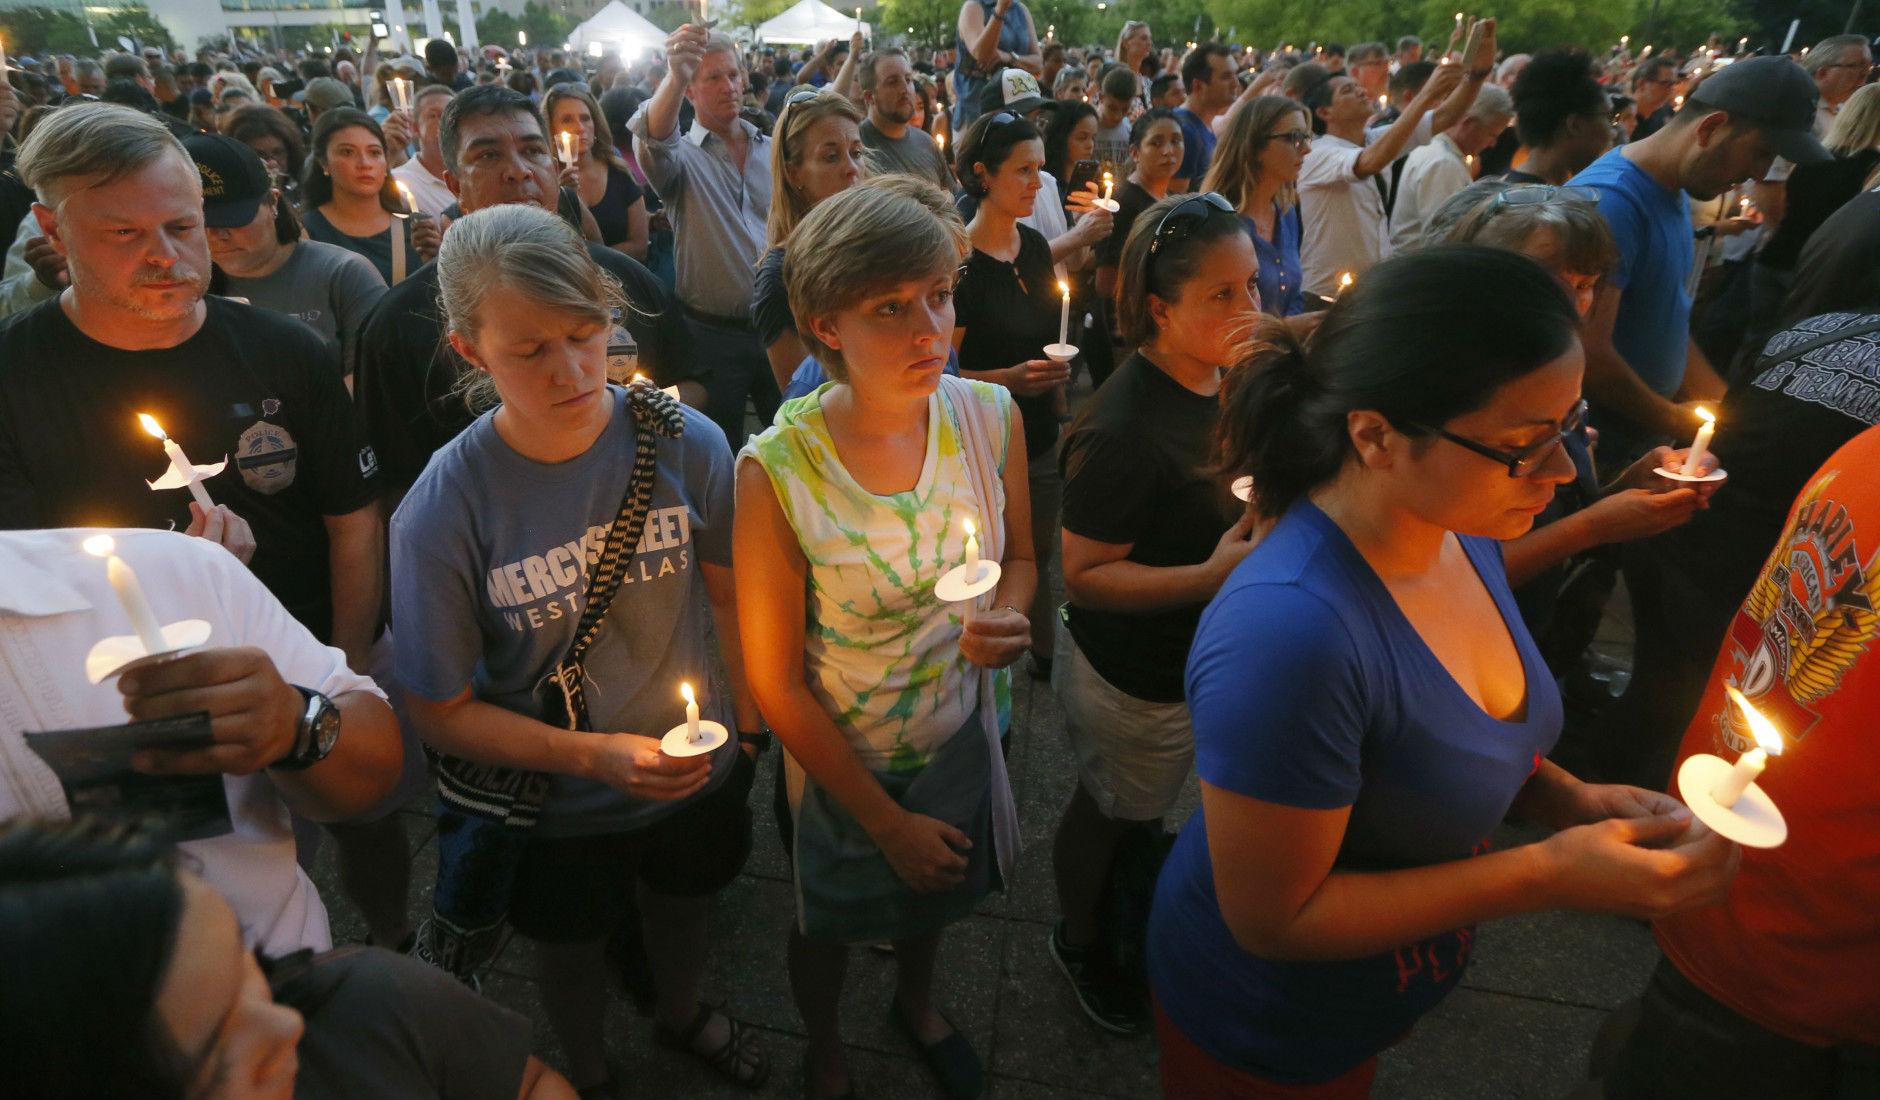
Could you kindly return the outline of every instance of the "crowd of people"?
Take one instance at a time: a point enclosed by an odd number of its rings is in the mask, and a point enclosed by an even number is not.
[[[1698,48],[1505,51],[1494,20],[1458,17],[1447,44],[1165,45],[1135,20],[1109,46],[1059,43],[1019,0],[964,0],[947,49],[837,40],[801,50],[750,47],[695,23],[639,57],[561,49],[184,53],[8,57],[0,94],[0,225],[12,231],[0,299],[0,944],[0,1095],[593,1098],[647,1094],[609,1055],[604,1016],[615,983],[653,1020],[657,1045],[756,1090],[774,1071],[760,1031],[703,993],[712,909],[752,852],[757,761],[781,747],[769,803],[791,864],[795,916],[781,956],[805,1031],[804,1095],[859,1096],[839,1012],[852,947],[891,953],[898,978],[887,1014],[947,1097],[981,1096],[987,1070],[934,992],[943,934],[1012,879],[1022,839],[1009,774],[1015,677],[1056,695],[1076,772],[1049,843],[1065,1004],[1105,1034],[1154,1036],[1167,1097],[1365,1097],[1384,1052],[1462,980],[1479,921],[1560,909],[1649,919],[1665,958],[1596,1044],[1586,1096],[1862,1096],[1880,1088],[1880,772],[1863,742],[1880,622],[1880,433],[1880,97],[1870,39],[1839,34],[1790,55],[1714,38]],[[1685,758],[1755,749],[1751,712],[1772,720],[1781,742],[1760,782],[1789,820],[1786,846],[1745,850],[1692,816],[1671,777]],[[482,977],[511,931],[534,944],[539,1022],[480,996]],[[308,869],[326,840],[367,942],[337,947]],[[434,810],[438,873],[416,913],[403,807]],[[1602,623],[1632,622],[1630,667],[1591,644]],[[1490,838],[1510,818],[1543,826],[1547,838],[1498,850]],[[533,1057],[532,1024],[552,1030],[560,1066]],[[1201,808],[1172,820],[1198,776]]]

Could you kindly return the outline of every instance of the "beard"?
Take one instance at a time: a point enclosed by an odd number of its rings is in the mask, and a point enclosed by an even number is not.
[[[166,270],[145,269],[136,274],[121,294],[106,295],[112,304],[128,312],[152,321],[172,321],[193,312],[206,293],[209,280],[205,270],[188,261],[179,261]],[[177,283],[182,284],[156,293],[145,288],[157,283]]]
[[[909,103],[891,107],[877,101],[876,110],[883,119],[896,126],[906,125],[912,120],[914,112],[913,104]]]

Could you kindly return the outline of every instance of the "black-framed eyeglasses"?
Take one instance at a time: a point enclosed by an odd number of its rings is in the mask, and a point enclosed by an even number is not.
[[[1560,423],[1556,432],[1535,443],[1516,451],[1503,451],[1437,427],[1406,422],[1405,426],[1430,433],[1454,444],[1505,466],[1511,478],[1531,477],[1543,467],[1569,436],[1578,431],[1585,421],[1588,405],[1583,398]]]
[[[1523,184],[1500,191],[1492,198],[1488,211],[1490,215],[1505,207],[1538,205],[1556,201],[1597,205],[1601,199],[1597,189],[1574,185]]]
[[[1189,224],[1207,217],[1206,206],[1228,213],[1234,213],[1235,209],[1231,202],[1216,192],[1207,192],[1189,196],[1176,204],[1163,216],[1156,229],[1148,254],[1153,258],[1169,240],[1174,239],[1175,234]]]
[[[1294,129],[1282,132],[1267,134],[1266,141],[1284,141],[1290,143],[1296,149],[1303,149],[1310,143],[1314,136],[1309,130]]]

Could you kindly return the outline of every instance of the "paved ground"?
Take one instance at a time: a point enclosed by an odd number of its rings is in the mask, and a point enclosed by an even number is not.
[[[1020,676],[1011,761],[1027,847],[1011,892],[991,899],[946,936],[940,967],[944,1003],[987,1061],[996,1098],[1157,1097],[1154,1041],[1109,1037],[1085,1022],[1044,947],[1055,904],[1049,869],[1049,833],[1074,780],[1056,698]],[[1640,991],[1657,953],[1645,928],[1633,922],[1569,914],[1546,914],[1485,925],[1464,985],[1382,1061],[1377,1098],[1561,1098],[1582,1079],[1589,1043],[1605,1011]],[[760,1028],[776,1069],[762,1096],[799,1096],[802,1031],[788,993],[781,952],[793,910],[791,889],[769,806],[775,751],[766,757],[754,789],[757,847],[743,875],[719,897],[713,920],[716,943],[707,992]],[[886,1022],[893,962],[860,950],[852,960],[844,1020],[862,1096],[902,1098],[939,1097],[903,1039]],[[721,1082],[688,1059],[652,1048],[650,1024],[616,1001],[609,1021],[615,1052],[635,1095],[666,1100],[751,1095]],[[539,1048],[552,1063],[558,1055],[538,1007],[530,945],[518,939],[505,947],[486,986],[487,994],[537,1019]],[[407,813],[417,853],[414,912],[427,904],[436,860],[430,820],[421,804]],[[336,941],[363,939],[362,924],[336,891],[328,847],[315,876],[332,907]],[[1509,828],[1499,840],[1515,844],[1534,835]]]

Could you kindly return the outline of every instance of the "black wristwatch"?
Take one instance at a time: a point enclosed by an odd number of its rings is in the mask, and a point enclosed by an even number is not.
[[[305,700],[305,707],[298,723],[293,747],[288,754],[270,766],[275,769],[294,771],[305,770],[323,761],[332,751],[339,737],[341,726],[341,713],[331,700],[322,694],[307,688],[295,686]]]
[[[774,740],[774,735],[768,728],[760,727],[760,731],[755,733],[739,731],[737,735],[740,745],[750,745],[755,746],[756,754],[761,755],[768,751]]]

